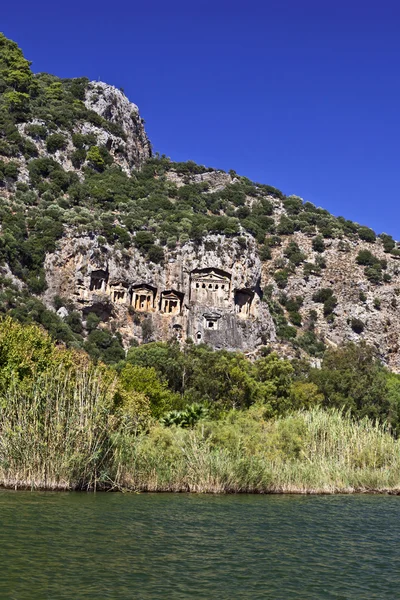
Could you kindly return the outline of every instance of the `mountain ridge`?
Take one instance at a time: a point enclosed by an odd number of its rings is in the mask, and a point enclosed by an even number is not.
[[[375,347],[383,361],[395,370],[400,370],[400,321],[396,313],[400,287],[399,250],[394,238],[340,217],[295,196],[286,196],[274,187],[252,182],[232,171],[228,173],[192,163],[175,163],[164,156],[153,155],[138,109],[119,89],[102,82],[89,82],[86,78],[62,79],[42,73],[34,75],[17,44],[0,35],[0,114],[1,280],[0,309],[24,321],[36,320],[46,327],[56,339],[85,348],[93,356],[112,363],[122,359],[130,345],[151,341],[176,339],[253,353],[275,349],[287,357],[307,357],[317,364],[326,346],[362,340]],[[198,293],[199,275],[218,293],[213,296]],[[147,289],[152,301],[142,310],[138,290]],[[219,297],[221,285],[228,286],[226,297]],[[96,271],[105,274],[97,289]]]

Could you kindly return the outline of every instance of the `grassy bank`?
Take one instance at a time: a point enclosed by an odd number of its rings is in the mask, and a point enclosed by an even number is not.
[[[135,434],[120,423],[115,427],[107,410],[108,397],[93,378],[89,403],[82,401],[82,387],[77,386],[75,409],[71,410],[59,397],[42,406],[47,416],[46,425],[40,426],[36,412],[46,393],[36,394],[37,404],[33,409],[16,412],[18,422],[12,422],[2,413],[0,424],[0,485],[15,488],[64,490],[71,489],[115,489],[120,490],[225,493],[298,493],[400,492],[400,444],[387,432],[367,419],[358,424],[338,411],[313,410],[294,414],[271,421],[264,421],[256,410],[246,413],[230,414],[223,421],[199,422],[194,429],[185,429],[175,426],[168,428],[155,423],[145,432]],[[87,372],[80,376],[87,392]]]
[[[122,365],[120,370],[93,363],[85,353],[56,346],[46,334],[35,326],[23,326],[8,319],[0,322],[0,486],[19,489],[173,491],[223,493],[255,492],[326,493],[364,491],[400,491],[400,443],[388,428],[369,417],[363,417],[321,404],[324,397],[313,384],[293,381],[293,366],[273,356],[261,360],[255,368],[261,372],[249,373],[244,381],[244,359],[234,356],[229,378],[220,389],[220,398],[230,398],[226,404],[217,399],[204,405],[188,404],[185,394],[170,390],[152,366]],[[235,397],[252,386],[255,391],[247,407],[244,400],[236,406]],[[213,355],[203,351],[200,367]],[[199,392],[207,377],[203,376],[196,385]],[[221,369],[221,381],[227,370]],[[175,410],[182,403],[184,410]],[[168,364],[176,367],[175,359]]]
[[[315,409],[307,412],[301,412],[272,421],[264,422],[256,412],[230,416],[222,422],[199,424],[194,430],[168,429],[156,426],[148,434],[140,436],[132,447],[130,457],[123,470],[121,484],[130,489],[153,491],[182,491],[224,493],[250,492],[259,493],[343,493],[374,491],[400,491],[400,446],[387,431],[367,420],[357,424],[340,412]]]

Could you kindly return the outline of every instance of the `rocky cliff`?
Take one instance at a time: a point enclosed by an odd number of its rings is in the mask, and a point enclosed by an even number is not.
[[[312,355],[314,361],[323,352],[323,345],[338,345],[346,341],[365,341],[377,349],[382,359],[394,370],[400,371],[400,320],[398,316],[398,305],[400,293],[400,267],[396,249],[388,254],[381,238],[369,243],[356,236],[346,236],[338,232],[336,237],[318,237],[313,229],[310,233],[299,231],[269,238],[270,256],[260,260],[266,245],[257,243],[253,236],[243,231],[238,235],[208,235],[199,244],[190,240],[170,249],[166,246],[163,264],[153,264],[134,246],[124,249],[99,242],[96,235],[78,237],[71,233],[61,240],[56,251],[47,255],[45,265],[48,288],[44,296],[48,306],[52,306],[55,295],[68,298],[83,315],[94,312],[100,316],[104,325],[121,333],[126,347],[133,342],[190,338],[197,343],[206,342],[217,348],[238,349],[251,352],[267,345],[288,357]],[[221,189],[235,181],[236,176],[216,171],[211,171],[202,175],[182,176],[172,171],[167,178],[179,185],[188,185],[188,181],[209,181],[213,191]],[[273,206],[272,217],[277,229],[283,218],[289,218],[283,201],[272,196],[266,196]],[[371,274],[373,267],[357,263],[360,253],[367,252],[367,259],[376,263],[376,272]],[[333,300],[329,309],[318,293],[327,290]],[[316,251],[315,237],[322,243]],[[141,304],[140,297],[146,295],[145,303]],[[290,249],[299,255],[293,258]],[[284,280],[278,277],[283,272]]]
[[[135,168],[140,168],[151,155],[151,146],[146,134],[143,123],[137,106],[129,101],[127,97],[119,90],[113,86],[100,82],[88,82],[85,89],[83,102],[88,111],[88,121],[84,118],[68,127],[58,126],[50,135],[56,135],[60,141],[58,146],[49,144],[47,132],[47,124],[44,118],[33,118],[16,125],[22,140],[27,140],[31,147],[30,155],[26,157],[21,153],[19,157],[19,182],[29,183],[29,173],[28,164],[32,157],[53,160],[57,162],[65,171],[82,173],[90,160],[86,157],[79,164],[76,160],[76,153],[80,146],[97,147],[106,149],[115,165],[117,165],[128,174]],[[40,135],[40,128],[44,128],[46,134]],[[105,128],[104,123],[111,124],[110,128]],[[100,116],[99,120],[93,118],[94,114]]]
[[[260,286],[262,267],[254,239],[247,235],[241,240],[209,235],[201,244],[185,243],[181,248],[167,251],[163,265],[151,264],[135,247],[123,252],[107,244],[100,244],[95,236],[65,237],[56,252],[47,255],[45,266],[48,284],[45,298],[50,307],[55,296],[69,299],[84,317],[93,312],[100,317],[104,325],[120,332],[127,347],[134,342],[176,339],[184,341],[191,337],[196,343],[207,343],[217,348],[251,351],[275,339],[275,329],[267,305],[261,301],[262,292]],[[66,315],[65,307],[58,309],[61,316]]]
[[[271,186],[254,183],[232,171],[227,173],[192,163],[175,163],[163,156],[153,156],[138,108],[113,86],[84,79],[62,79],[42,73],[34,75],[17,45],[0,35],[0,249],[1,271],[0,310],[23,320],[35,319],[48,328],[57,339],[95,351],[102,358],[101,348],[118,346],[118,352],[110,361],[122,356],[130,345],[156,340],[188,340],[221,348],[255,353],[266,346],[288,356],[308,357],[317,363],[326,345],[363,340],[376,347],[383,361],[400,372],[398,300],[400,293],[399,247],[390,235],[377,234],[367,227],[333,215],[295,196],[287,196]]]

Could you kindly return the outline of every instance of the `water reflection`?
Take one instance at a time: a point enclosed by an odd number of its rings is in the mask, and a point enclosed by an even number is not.
[[[400,552],[398,545],[400,530],[400,498],[379,496],[200,496],[161,494],[148,495],[4,492],[0,493],[0,598],[21,600],[50,599],[201,599],[314,599],[318,598],[353,599],[393,599],[399,597],[400,569]]]

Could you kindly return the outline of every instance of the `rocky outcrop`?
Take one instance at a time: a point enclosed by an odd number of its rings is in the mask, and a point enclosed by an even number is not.
[[[187,183],[195,184],[202,183],[207,183],[207,192],[216,192],[222,190],[228,185],[236,182],[237,178],[230,175],[230,174],[217,170],[213,170],[205,173],[189,175],[185,177],[172,170],[166,173],[166,179],[175,184],[177,188],[181,187]]]
[[[71,231],[61,241],[56,252],[47,256],[45,266],[48,289],[44,298],[48,306],[52,307],[54,296],[58,295],[69,299],[84,316],[93,311],[104,321],[104,326],[121,333],[126,347],[134,341],[166,340],[175,337],[182,340],[190,338],[197,343],[206,342],[214,347],[255,352],[264,344],[290,358],[307,355],[298,345],[279,337],[263,291],[268,288],[272,301],[281,306],[290,327],[290,313],[284,309],[284,298],[300,298],[302,303],[299,309],[301,324],[296,323],[297,338],[310,329],[310,319],[312,314],[312,331],[328,346],[335,346],[347,341],[364,341],[376,348],[383,361],[395,371],[400,371],[400,320],[398,310],[400,303],[400,263],[397,257],[385,252],[380,238],[373,243],[341,236],[324,240],[324,249],[321,253],[313,249],[312,240],[316,233],[307,234],[299,231],[289,235],[281,235],[279,245],[271,247],[271,259],[261,262],[258,245],[253,236],[242,232],[239,237],[208,235],[200,245],[192,242],[178,244],[173,250],[166,248],[163,265],[152,264],[133,246],[124,250],[99,242],[96,234],[78,237]],[[212,191],[233,183],[234,176],[218,171],[184,176],[170,170],[166,177],[179,188],[185,181],[191,183],[207,182]],[[357,264],[359,250],[369,250],[379,261],[386,262],[385,279],[377,283],[368,279],[364,266]],[[325,315],[323,304],[314,300],[315,291],[330,288],[337,302],[330,316]],[[277,225],[286,212],[282,200],[272,196],[266,196],[273,207],[272,217]],[[287,257],[287,247],[295,241],[304,259],[295,267]],[[283,288],[278,285],[275,275],[281,269],[287,269],[287,283]],[[316,264],[321,259],[325,266],[314,270],[305,268]],[[249,197],[246,202],[249,207],[255,200]]]
[[[183,341],[190,337],[195,343],[207,343],[216,348],[249,351],[275,340],[275,329],[266,304],[262,300],[260,284],[261,264],[254,239],[250,236],[234,239],[221,236],[208,236],[201,245],[188,243],[173,251],[166,252],[164,265],[152,265],[134,248],[121,252],[110,246],[99,244],[96,237],[71,237],[63,239],[57,252],[47,256],[45,265],[48,285],[46,300],[50,305],[55,295],[67,297],[84,316],[92,312],[101,317],[107,327],[120,331],[127,346],[135,340],[139,342],[176,338]]]
[[[125,140],[116,135],[112,135],[107,131],[95,128],[87,122],[82,129],[82,133],[96,133],[99,144],[106,146],[114,158],[115,162],[121,166],[128,174],[133,167],[138,168],[151,156],[151,146],[144,128],[144,121],[140,118],[138,106],[131,103],[122,91],[103,82],[90,82],[87,89],[85,103],[86,107],[94,111],[108,121],[121,127],[125,135]]]
[[[44,158],[51,158],[60,164],[65,171],[76,171],[81,177],[81,168],[87,166],[87,161],[83,162],[80,168],[75,167],[72,159],[75,149],[72,138],[74,134],[92,135],[96,145],[106,148],[112,157],[114,164],[119,165],[126,174],[130,175],[132,169],[139,169],[152,154],[151,146],[144,128],[144,121],[140,116],[138,107],[134,104],[119,90],[113,86],[100,82],[89,82],[86,92],[85,106],[116,127],[112,130],[88,121],[76,123],[72,128],[68,130],[61,128],[50,133],[58,133],[63,135],[65,139],[65,148],[49,153],[45,140],[38,138],[32,138],[29,134],[29,129],[32,125],[39,126],[46,126],[45,122],[37,118],[17,125],[20,135],[36,146],[37,157]],[[18,180],[23,183],[29,183],[28,160],[21,155],[18,159],[19,173]]]

